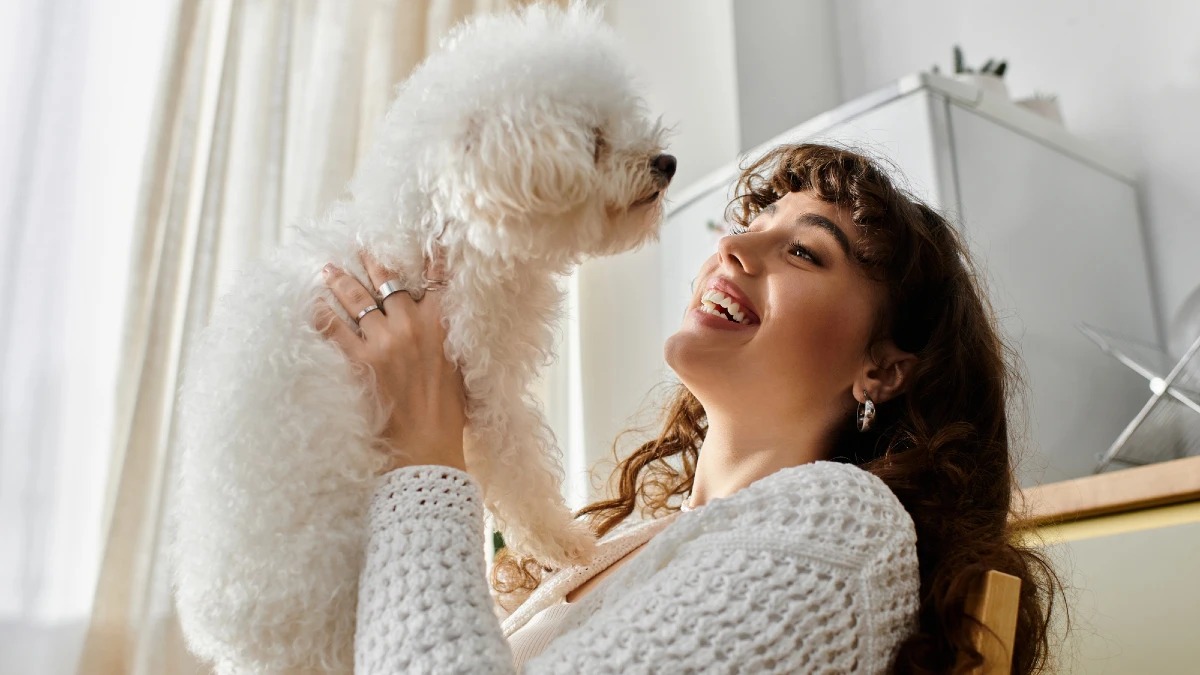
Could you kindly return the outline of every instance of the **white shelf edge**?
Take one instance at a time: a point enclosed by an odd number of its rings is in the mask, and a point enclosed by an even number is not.
[[[758,157],[777,145],[794,142],[815,136],[837,124],[899,98],[927,89],[945,96],[952,101],[1016,132],[1030,137],[1131,185],[1136,184],[1136,177],[1132,171],[1102,149],[1073,135],[1061,126],[1017,105],[1009,99],[967,83],[925,72],[905,76],[888,85],[829,110],[783,132],[749,150],[739,153],[734,161],[712,171],[681,190],[677,196],[669,194],[665,218],[716,188],[731,186],[739,174],[737,167],[747,158]]]

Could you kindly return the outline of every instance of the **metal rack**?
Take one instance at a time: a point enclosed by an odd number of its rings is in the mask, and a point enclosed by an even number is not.
[[[1104,454],[1100,456],[1094,473],[1104,472],[1113,462],[1132,465],[1143,465],[1200,454],[1200,339],[1199,335],[1178,361],[1162,351],[1159,347],[1080,322],[1076,327],[1110,356],[1146,378],[1152,396]]]

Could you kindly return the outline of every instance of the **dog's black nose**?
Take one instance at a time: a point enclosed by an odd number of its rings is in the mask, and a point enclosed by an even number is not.
[[[662,175],[665,179],[670,180],[673,176],[676,170],[676,159],[673,155],[667,154],[659,154],[652,162],[652,166],[655,171]]]

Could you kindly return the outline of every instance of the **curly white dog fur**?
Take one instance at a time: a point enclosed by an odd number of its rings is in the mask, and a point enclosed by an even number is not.
[[[415,289],[423,282],[424,262],[437,246],[445,249],[448,284],[443,297],[447,357],[461,365],[468,396],[467,469],[484,487],[484,502],[512,547],[560,565],[586,561],[594,551],[594,539],[583,523],[574,521],[561,495],[562,457],[529,387],[552,356],[552,336],[565,305],[557,280],[585,258],[631,250],[657,238],[663,193],[674,171],[674,159],[663,153],[664,129],[648,117],[614,37],[594,10],[575,4],[567,11],[537,6],[512,14],[482,16],[456,29],[400,88],[370,152],[359,165],[348,194],[316,222],[298,227],[293,242],[241,273],[190,350],[180,392],[180,460],[175,468],[170,553],[173,585],[182,626],[192,651],[213,663],[219,673],[352,673],[357,579],[365,554],[365,512],[385,456],[378,437],[388,415],[342,354],[310,325],[312,302],[320,294],[341,310],[319,278],[319,269],[330,260],[370,284],[356,253],[365,248]]]

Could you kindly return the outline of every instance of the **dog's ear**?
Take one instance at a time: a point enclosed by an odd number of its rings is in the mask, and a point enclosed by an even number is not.
[[[462,133],[459,150],[460,172],[468,208],[494,222],[524,215],[550,216],[567,212],[584,200],[592,189],[597,176],[595,125],[580,125],[554,118],[547,112],[532,107],[514,115],[499,113],[471,117]]]

